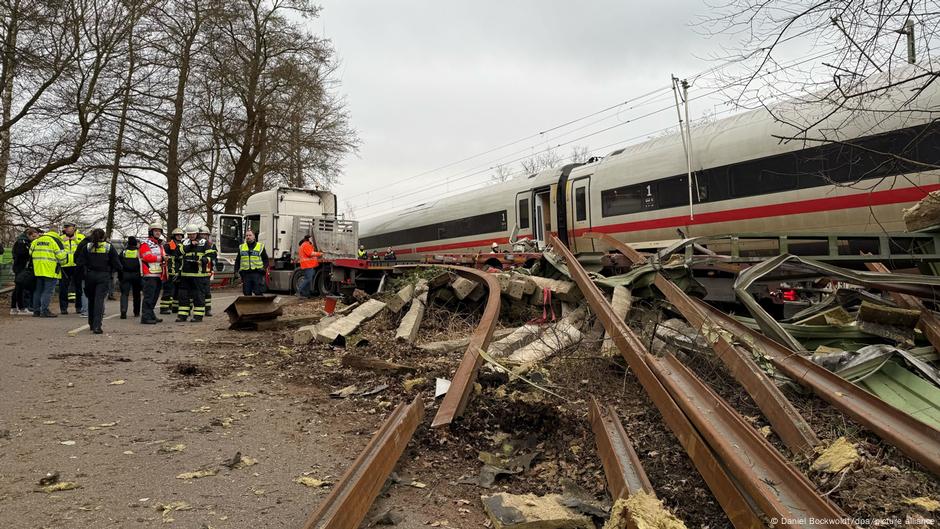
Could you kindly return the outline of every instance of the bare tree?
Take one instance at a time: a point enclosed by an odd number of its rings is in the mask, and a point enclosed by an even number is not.
[[[788,126],[793,131],[780,139],[808,141],[839,141],[839,128],[861,115],[867,115],[875,125],[889,113],[900,112],[933,113],[930,103],[921,100],[924,90],[935,82],[940,74],[932,51],[936,45],[940,9],[932,2],[910,2],[903,0],[730,0],[712,6],[712,16],[700,22],[705,33],[730,37],[734,43],[730,56],[720,58],[736,64],[738,69],[725,68],[729,73],[718,76],[715,81],[733,103],[746,108],[766,108],[777,121]],[[901,94],[891,108],[884,108],[884,94]],[[810,113],[798,111],[802,102],[825,110]]]

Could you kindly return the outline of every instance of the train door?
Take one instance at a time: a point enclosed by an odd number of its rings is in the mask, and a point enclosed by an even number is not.
[[[544,246],[547,236],[551,231],[551,193],[549,188],[541,191],[537,191],[534,196],[535,209],[533,223],[533,237]]]
[[[584,238],[583,234],[590,231],[591,226],[590,193],[590,175],[570,181],[569,190],[569,209],[568,214],[569,240],[572,245],[572,250],[579,252],[594,252],[593,239]]]

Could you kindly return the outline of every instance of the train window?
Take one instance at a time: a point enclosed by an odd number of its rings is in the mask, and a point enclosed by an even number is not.
[[[775,157],[752,161],[734,165],[729,171],[732,195],[737,198],[753,196],[789,190],[798,189],[798,175],[792,171],[793,167],[791,161],[793,157]]]
[[[587,218],[586,193],[586,187],[580,187],[575,189],[575,213],[576,221],[585,221]]]
[[[659,181],[657,185],[657,208],[666,208],[682,206],[687,206],[689,202],[689,190],[687,182],[687,175],[675,177]]]
[[[651,204],[653,199],[651,186],[645,185],[634,185],[617,188],[602,191],[601,212],[603,217],[629,214],[639,212],[645,209],[651,209],[651,206],[646,206],[646,204]]]
[[[498,232],[507,231],[507,210],[502,210],[463,218],[375,235],[363,238],[360,242],[369,248],[377,248],[410,244]]]
[[[519,229],[528,229],[530,226],[530,218],[529,201],[528,197],[523,199],[519,200],[518,204],[519,214]]]

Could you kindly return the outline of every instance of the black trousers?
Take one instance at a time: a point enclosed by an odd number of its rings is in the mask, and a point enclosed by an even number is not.
[[[155,314],[154,309],[159,299],[162,285],[162,280],[158,277],[142,277],[143,304],[141,310],[141,321],[153,321],[157,319]]]
[[[82,285],[82,270],[76,266],[71,266],[61,268],[61,278],[59,282],[59,300],[61,312],[66,312],[71,303],[75,304],[76,311],[81,312],[82,308],[82,301],[81,297]]]
[[[120,286],[120,314],[125,314],[128,312],[129,298],[133,294],[133,313],[135,317],[140,315],[141,305],[142,277],[136,275],[132,276],[125,276],[122,280]]]
[[[185,320],[190,314],[194,317],[202,318],[205,314],[206,310],[205,301],[205,291],[203,287],[204,282],[207,286],[209,281],[208,277],[190,277],[184,276],[180,278],[179,289],[179,302],[178,317]]]
[[[242,271],[241,275],[243,287],[243,295],[249,296],[254,295],[263,295],[265,287],[264,282],[264,271]]]
[[[104,312],[105,300],[107,296],[111,274],[107,272],[88,271],[85,278],[85,295],[88,300],[88,322],[89,326],[92,330],[101,329]]]
[[[11,296],[11,308],[23,310],[31,306],[32,292],[18,285],[14,285],[14,290]]]

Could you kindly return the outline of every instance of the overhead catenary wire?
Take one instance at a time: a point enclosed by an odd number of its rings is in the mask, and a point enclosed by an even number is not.
[[[420,189],[385,197],[379,201],[355,206],[356,209],[368,211],[397,200],[414,196],[476,176],[487,173],[497,166],[519,162],[529,158],[532,152],[533,146],[529,146],[501,156],[490,162],[457,172],[434,184],[424,186]],[[542,152],[571,144],[646,118],[675,108],[671,103],[657,109],[561,143],[551,144],[551,142],[564,137],[575,131],[584,129],[587,125],[578,128],[541,141],[548,143],[547,147],[535,152]],[[772,73],[797,66],[826,56],[830,52],[825,52],[799,58],[788,64],[783,65],[766,73]],[[690,101],[698,100],[715,94],[725,90],[728,86],[722,86],[691,98]],[[654,91],[648,92],[632,100],[637,100],[671,89],[667,87]],[[667,95],[635,106],[634,108],[639,108],[658,101],[672,98]],[[505,158],[524,153],[529,153],[522,156],[507,160]],[[622,107],[622,104],[608,107],[604,110]],[[462,187],[448,192],[454,193],[467,188]],[[610,117],[591,123],[595,124],[610,119]],[[582,119],[568,121],[568,123],[583,121]],[[604,111],[599,111],[591,114],[595,116]],[[353,196],[360,196],[365,193],[360,193]],[[701,77],[698,73],[694,78]],[[473,185],[483,184],[483,181]],[[648,134],[638,136],[642,137]]]

